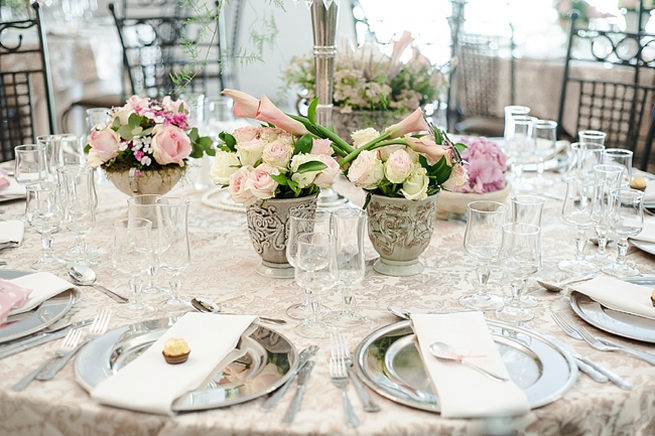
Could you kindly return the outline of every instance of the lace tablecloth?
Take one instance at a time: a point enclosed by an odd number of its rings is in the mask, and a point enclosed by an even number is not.
[[[51,382],[33,382],[24,392],[14,392],[9,388],[58,347],[55,342],[0,360],[0,434],[130,434],[134,435],[159,434],[388,434],[485,433],[491,430],[485,420],[446,420],[436,414],[415,410],[373,395],[383,410],[376,414],[364,413],[351,385],[350,395],[362,424],[355,430],[347,426],[344,419],[341,392],[329,382],[329,340],[305,340],[294,333],[294,320],[288,325],[276,328],[292,340],[298,350],[315,342],[320,347],[302,406],[292,427],[279,422],[293,395],[290,391],[271,414],[260,410],[261,399],[233,407],[180,415],[172,418],[132,412],[98,405],[76,384],[71,363]],[[536,318],[528,324],[543,333],[555,335],[565,343],[612,369],[635,385],[634,390],[627,392],[610,383],[598,384],[582,373],[572,389],[557,401],[511,421],[501,430],[543,434],[655,434],[655,368],[644,362],[618,353],[600,352],[565,336],[550,318],[551,310],[569,310],[561,296],[540,290],[534,294],[540,301]],[[285,307],[301,300],[301,292],[291,279],[267,279],[253,273],[259,260],[248,239],[245,215],[202,206],[199,194],[187,181],[173,191],[192,200],[190,223],[193,263],[184,274],[183,297],[207,296],[221,303],[227,311],[285,317]],[[388,277],[369,271],[362,288],[356,290],[359,311],[367,317],[366,323],[346,331],[351,349],[373,330],[397,320],[385,309],[389,303],[409,309],[458,310],[458,296],[473,292],[474,274],[472,261],[462,249],[464,224],[438,220],[430,246],[421,258],[426,267],[423,274],[405,278]],[[126,196],[109,186],[99,188],[100,198],[96,226],[88,238],[89,245],[99,250],[103,261],[96,269],[99,283],[127,295],[126,280],[111,268],[112,221],[127,215]],[[544,266],[538,275],[554,280],[565,277],[557,269],[556,262],[574,253],[574,233],[559,217],[560,201],[548,199],[546,203],[543,234]],[[23,246],[0,253],[8,268],[26,270],[40,252],[39,236],[28,227]],[[72,320],[91,318],[103,306],[119,310],[119,305],[92,288],[83,288],[81,300],[72,309]],[[653,257],[637,251],[631,251],[628,258],[646,272],[654,272]],[[1,206],[0,219],[21,217],[24,205],[19,202]],[[55,252],[61,252],[72,244],[72,236],[62,231],[55,236]],[[497,273],[490,281],[494,291],[510,292]],[[331,295],[325,301],[336,308],[339,295]],[[110,328],[131,322],[114,317]],[[361,202],[362,194],[353,192],[342,183],[342,187]],[[636,347],[653,352],[653,347],[634,342]]]

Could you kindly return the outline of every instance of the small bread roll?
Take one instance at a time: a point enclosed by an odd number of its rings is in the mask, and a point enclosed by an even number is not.
[[[637,176],[632,179],[630,186],[633,189],[635,189],[643,191],[646,189],[647,183],[645,178],[640,176]]]

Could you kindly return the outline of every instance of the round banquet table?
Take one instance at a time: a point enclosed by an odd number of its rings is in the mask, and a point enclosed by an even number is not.
[[[254,434],[478,434],[490,431],[489,422],[482,419],[443,419],[440,415],[410,408],[371,394],[383,410],[379,413],[364,413],[350,383],[350,396],[361,424],[356,430],[345,424],[341,393],[330,381],[328,363],[330,351],[329,339],[311,340],[298,336],[294,331],[295,321],[288,319],[288,325],[273,327],[289,338],[299,350],[311,344],[320,345],[302,406],[292,426],[287,426],[280,421],[294,393],[288,392],[274,411],[267,413],[260,409],[262,398],[231,407],[169,417],[141,413],[99,405],[76,383],[72,364],[68,364],[51,382],[34,382],[23,392],[13,392],[10,387],[57,348],[58,340],[0,360],[0,434],[100,434],[163,435]],[[552,320],[550,314],[554,310],[571,311],[562,295],[536,290],[534,294],[539,300],[535,319],[527,324],[542,333],[551,335],[616,372],[634,385],[633,391],[622,390],[612,383],[599,384],[581,373],[575,385],[559,400],[503,423],[501,433],[573,434],[655,434],[655,366],[623,354],[602,352],[565,336]],[[201,203],[202,193],[195,191],[189,179],[179,184],[171,194],[191,199],[190,228],[192,263],[184,274],[182,296],[188,300],[195,296],[207,296],[220,303],[227,311],[285,317],[285,308],[301,299],[301,292],[292,279],[269,279],[253,273],[260,259],[249,242],[244,214],[207,207]],[[464,226],[461,222],[437,221],[431,243],[421,258],[426,267],[422,274],[405,278],[387,277],[374,272],[369,265],[365,282],[356,291],[358,312],[366,316],[366,322],[345,331],[351,350],[373,330],[398,320],[385,309],[389,303],[412,310],[458,310],[457,297],[472,292],[475,279],[473,260],[464,252],[462,245]],[[105,183],[100,185],[96,226],[87,238],[89,246],[100,251],[102,262],[96,268],[99,283],[126,295],[126,278],[115,272],[111,267],[112,222],[126,215],[126,196]],[[543,218],[543,269],[536,275],[553,281],[567,277],[555,266],[559,260],[574,256],[574,231],[559,218],[561,201],[547,198]],[[0,253],[8,269],[28,270],[30,263],[38,257],[41,244],[38,235],[28,226],[22,246]],[[72,321],[92,318],[101,306],[121,309],[113,300],[91,288],[81,288],[81,298],[71,311]],[[627,258],[645,272],[655,271],[654,258],[633,248]],[[0,219],[18,218],[23,214],[24,202],[2,204]],[[55,253],[61,253],[73,243],[73,236],[62,230],[54,238]],[[508,294],[509,290],[495,269],[490,282],[492,291]],[[364,197],[341,179],[336,187],[359,203]],[[339,292],[333,291],[324,301],[333,308],[339,305]],[[130,321],[113,316],[110,329],[138,320],[138,315]],[[652,345],[619,339],[645,351],[655,351]],[[553,190],[561,195],[564,189],[559,183]],[[55,274],[65,278],[64,267]],[[494,319],[494,313],[486,313],[487,318]],[[606,334],[591,327],[594,333]],[[585,323],[575,317],[577,325]]]

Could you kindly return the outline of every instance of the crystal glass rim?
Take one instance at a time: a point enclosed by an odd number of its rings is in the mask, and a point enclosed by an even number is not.
[[[517,227],[522,228],[525,230],[516,231],[512,231],[513,234],[524,235],[538,235],[541,229],[540,226],[535,225],[526,223],[518,223],[515,222],[511,223],[506,223],[502,225],[503,232],[507,232],[507,229],[511,227]]]
[[[615,164],[597,164],[593,166],[593,168],[594,173],[598,172],[599,173],[609,173],[607,174],[615,173],[619,173],[623,172],[625,168],[623,166]]]
[[[468,212],[484,213],[491,214],[503,212],[506,212],[507,208],[505,204],[495,201],[489,200],[477,200],[470,202],[466,205]],[[495,209],[480,209],[482,204],[486,204],[489,208],[495,206]]]
[[[629,150],[617,148],[605,148],[604,150],[604,154],[611,156],[633,156],[634,152]]]
[[[539,119],[533,122],[533,124],[535,128],[553,128],[558,126],[557,122],[552,120],[543,120]]]
[[[40,149],[45,150],[44,146],[41,144],[22,144],[14,147],[14,151],[31,151],[36,149]]]
[[[526,204],[530,205],[543,204],[545,203],[545,199],[541,196],[528,194],[516,194],[512,196],[510,201],[513,203],[516,202],[520,204]]]
[[[531,109],[530,107],[519,105],[509,105],[504,107],[504,112],[506,115],[509,111],[510,116],[516,113],[519,115],[526,115],[530,113]]]
[[[152,223],[150,220],[143,218],[131,218],[133,219],[125,218],[121,218],[113,222],[113,228],[116,229],[145,230],[152,230]]]
[[[578,132],[578,137],[585,136],[592,138],[606,138],[607,134],[601,131],[595,130],[583,130]]]

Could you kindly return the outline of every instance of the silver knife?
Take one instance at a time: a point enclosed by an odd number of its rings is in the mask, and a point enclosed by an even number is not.
[[[619,376],[610,370],[591,360],[577,352],[571,349],[573,356],[591,367],[595,370],[604,375],[611,381],[621,388],[625,390],[632,390],[633,387],[632,384],[623,379]]]
[[[576,355],[581,356],[581,355],[571,348],[567,346],[560,341],[554,337],[548,335],[544,335],[544,337],[563,350],[569,353],[574,357],[577,367],[583,372],[599,383],[603,383],[609,381],[608,377],[595,369],[576,356]]]
[[[623,351],[643,360],[651,364],[651,365],[655,365],[655,355],[651,353],[640,350],[610,339],[608,338],[604,338],[598,337],[599,341],[607,345],[616,347]]]
[[[15,354],[52,341],[62,338],[67,334],[69,330],[83,327],[89,324],[94,320],[88,319],[82,321],[76,322],[58,330],[50,333],[41,333],[19,341],[0,347],[0,360]]]
[[[276,391],[271,395],[261,404],[261,408],[266,411],[271,411],[277,404],[292,383],[294,379],[307,360],[313,356],[318,351],[319,347],[315,345],[312,345],[300,351],[298,364],[294,372],[288,380]]]
[[[297,390],[282,420],[283,423],[289,424],[293,423],[295,416],[299,410],[308,378],[314,366],[315,362],[310,360],[305,363],[301,368],[298,374],[297,380],[298,386]]]

